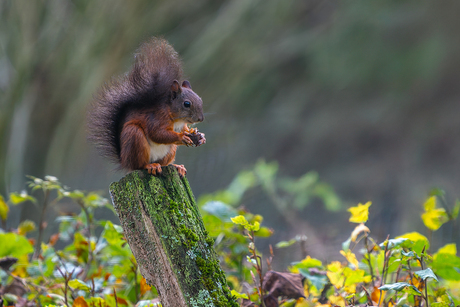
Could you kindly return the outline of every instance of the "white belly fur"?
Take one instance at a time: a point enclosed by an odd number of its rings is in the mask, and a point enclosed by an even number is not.
[[[162,144],[156,143],[150,140],[149,139],[150,151],[150,163],[153,163],[163,158],[170,152],[172,144]],[[183,121],[179,121],[175,123],[174,124],[174,131],[179,132],[181,132],[183,127],[184,127],[185,122]]]
[[[169,153],[172,145],[170,144],[159,144],[149,140],[150,150],[150,163],[152,163],[162,159],[164,157]]]

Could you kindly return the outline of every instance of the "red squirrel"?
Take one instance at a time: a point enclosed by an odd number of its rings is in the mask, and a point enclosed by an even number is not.
[[[131,70],[126,75],[107,84],[100,90],[90,110],[88,124],[89,138],[100,150],[103,155],[110,158],[124,169],[129,170],[136,170],[147,169],[150,174],[157,175],[162,173],[161,167],[174,163],[177,145],[200,146],[206,142],[205,135],[187,125],[204,121],[202,100],[192,89],[188,80],[182,81],[182,66],[178,54],[166,40],[158,38],[153,38],[141,45],[135,56],[135,61]],[[175,165],[181,177],[187,173],[184,165]]]

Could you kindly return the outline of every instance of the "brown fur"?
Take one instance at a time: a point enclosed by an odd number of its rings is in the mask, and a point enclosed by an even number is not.
[[[104,86],[99,93],[89,112],[89,139],[97,145],[103,155],[107,156],[119,164],[123,168],[128,170],[147,169],[154,174],[161,172],[158,167],[170,164],[174,161],[177,145],[193,145],[192,140],[187,136],[188,130],[186,123],[180,132],[174,131],[174,124],[179,121],[190,123],[198,122],[203,120],[202,103],[201,98],[192,91],[189,81],[180,81],[182,77],[181,62],[177,53],[164,39],[153,38],[141,46],[135,56],[135,62],[130,72],[123,77],[115,80]],[[171,149],[163,156],[152,162],[150,142],[158,144],[171,144]],[[186,171],[183,166],[176,166],[180,172]],[[155,156],[161,155],[159,151]]]

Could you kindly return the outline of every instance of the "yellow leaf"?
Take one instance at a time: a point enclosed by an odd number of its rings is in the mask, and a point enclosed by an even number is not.
[[[336,261],[333,262],[327,266],[327,276],[332,284],[337,288],[339,289],[343,287],[345,279],[342,273],[343,271],[342,267],[340,262]]]
[[[329,300],[332,305],[335,305],[344,307],[346,304],[345,300],[342,296],[338,296],[332,295],[328,297]]]
[[[227,276],[227,282],[231,284],[231,288],[235,289],[239,289],[240,287],[239,281],[237,277],[232,275],[228,275],[230,276]]]
[[[351,239],[354,243],[355,242],[358,236],[361,232],[364,232],[369,233],[370,231],[368,227],[363,223],[362,223],[357,226],[356,226],[351,235]]]
[[[143,277],[142,276],[140,283],[140,287],[141,295],[143,296],[146,292],[151,290],[151,286],[147,284],[146,279]]]
[[[29,232],[33,231],[37,228],[36,227],[34,222],[29,220],[24,220],[26,221],[21,222],[18,228],[18,234],[21,235],[25,235]]]
[[[432,196],[428,198],[424,204],[425,211],[430,211],[436,208],[436,196]]]
[[[18,277],[24,278],[28,276],[26,269],[27,268],[29,263],[28,259],[28,255],[27,254],[19,257],[18,260],[15,265],[15,269],[12,272],[12,274]]]
[[[332,262],[328,265],[327,266],[327,270],[333,272],[337,272],[342,271],[342,264],[338,261],[334,261]]]
[[[348,210],[351,214],[349,221],[355,223],[363,223],[367,221],[368,219],[368,209],[371,205],[372,204],[370,201],[363,205],[364,204],[359,203],[357,206],[349,208]]]
[[[351,284],[353,285],[346,286],[344,287],[344,291],[349,294],[354,293],[356,293],[356,284]]]
[[[400,236],[396,237],[396,239],[401,238],[406,238],[414,242],[416,242],[420,240],[427,241],[428,243],[428,239],[424,236],[417,232],[409,232],[411,233],[407,233]]]
[[[432,230],[438,230],[444,223],[448,221],[448,217],[445,211],[445,209],[441,208],[437,208],[439,209],[434,209],[424,212],[421,216],[422,220],[426,227]]]
[[[8,215],[9,209],[9,208],[4,200],[4,199],[0,194],[0,217],[2,220],[6,220]]]
[[[346,252],[345,252],[342,250],[341,249],[340,254],[342,254],[347,260],[347,261],[357,268],[359,264],[358,262],[355,254],[349,250]]]
[[[296,302],[295,307],[310,307],[311,305],[307,300],[301,297],[302,298],[299,298]]]
[[[435,256],[439,254],[447,254],[456,255],[457,253],[457,251],[456,244],[454,243],[450,244],[448,244],[443,247],[442,247],[432,256]]]
[[[443,224],[449,220],[448,216],[443,208],[436,208],[436,197],[431,195],[426,201],[424,205],[425,212],[423,213],[421,217],[426,227],[434,231],[440,228]]]

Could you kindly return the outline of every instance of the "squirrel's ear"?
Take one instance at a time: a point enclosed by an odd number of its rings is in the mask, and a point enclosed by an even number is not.
[[[192,89],[190,82],[188,80],[184,80],[182,84],[182,87],[189,88],[187,89]]]
[[[172,92],[176,92],[176,93],[181,91],[181,88],[179,82],[176,80],[174,80],[171,86],[171,90]]]

